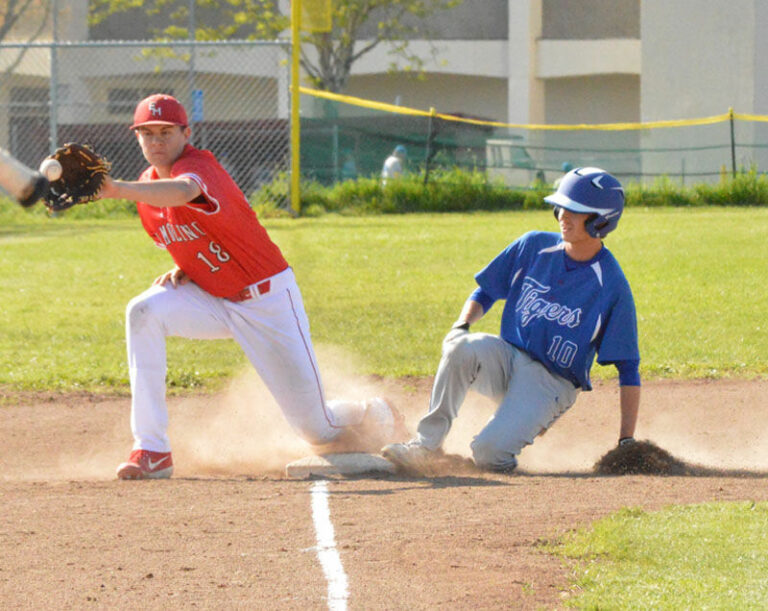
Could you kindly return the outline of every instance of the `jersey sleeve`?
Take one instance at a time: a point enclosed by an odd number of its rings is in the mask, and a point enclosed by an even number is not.
[[[482,307],[483,313],[487,313],[487,312],[493,305],[495,301],[491,296],[484,292],[482,288],[479,287],[473,291],[473,292],[468,298],[478,303]]]
[[[479,287],[491,302],[507,298],[511,283],[511,277],[517,258],[525,243],[525,235],[510,244],[500,253],[483,269],[474,276]]]
[[[231,180],[226,176],[213,156],[205,155],[201,151],[197,154],[183,157],[172,167],[172,178],[188,178],[197,184],[202,194],[193,201],[187,203],[187,207],[194,210],[198,210],[207,214],[213,214],[220,210],[221,202],[227,199],[222,195],[227,193]]]
[[[629,285],[625,281],[613,306],[607,314],[607,318],[605,322],[605,329],[599,344],[597,354],[597,360],[599,364],[604,365],[624,361],[640,361],[638,342],[637,323],[635,306]]]
[[[639,369],[639,360],[622,360],[614,363],[619,375],[619,384],[622,386],[640,386],[641,384]]]

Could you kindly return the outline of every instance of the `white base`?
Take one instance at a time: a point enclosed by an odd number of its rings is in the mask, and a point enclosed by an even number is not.
[[[303,479],[315,476],[348,475],[357,475],[365,473],[395,473],[395,466],[390,462],[381,456],[365,453],[339,453],[335,454],[312,455],[290,463],[286,466],[286,475],[292,478]]]

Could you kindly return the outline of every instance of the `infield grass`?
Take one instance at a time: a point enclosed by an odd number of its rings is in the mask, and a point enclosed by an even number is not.
[[[671,507],[657,513],[627,508],[594,523],[588,528],[569,534],[553,551],[576,562],[574,587],[569,606],[585,609],[651,609],[677,611],[681,609],[768,609],[768,503],[740,502]]]
[[[550,212],[518,211],[457,214],[421,214],[351,217],[328,215],[313,219],[269,219],[264,223],[295,269],[309,315],[315,345],[342,350],[355,373],[388,376],[419,376],[435,374],[442,338],[475,285],[473,275],[513,239],[529,229],[557,229]],[[0,279],[2,302],[0,321],[0,385],[14,389],[79,389],[128,393],[123,323],[125,304],[171,266],[170,258],[145,235],[138,219],[118,215],[112,220],[76,219],[65,215],[51,219],[0,204]],[[643,375],[647,377],[750,377],[768,374],[768,304],[763,283],[768,274],[765,238],[768,233],[768,208],[630,208],[606,243],[620,261],[633,288],[638,309]],[[169,339],[169,388],[214,390],[248,364],[232,341],[197,341]],[[474,329],[497,333],[502,304],[497,304]],[[595,367],[593,377],[614,377],[615,369]]]

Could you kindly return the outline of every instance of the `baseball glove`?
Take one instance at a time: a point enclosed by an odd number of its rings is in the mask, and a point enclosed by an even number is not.
[[[111,163],[93,150],[90,146],[73,143],[67,143],[55,151],[50,157],[57,160],[62,165],[62,173],[60,178],[50,182],[49,190],[44,199],[45,204],[48,209],[55,212],[67,209],[77,204],[86,203],[95,200],[111,167]]]

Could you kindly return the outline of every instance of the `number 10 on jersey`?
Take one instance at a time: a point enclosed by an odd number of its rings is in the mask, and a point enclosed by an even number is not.
[[[553,337],[550,346],[547,351],[547,356],[556,364],[564,368],[568,368],[572,365],[579,347],[575,343],[568,340],[564,341],[562,337],[558,335]]]

